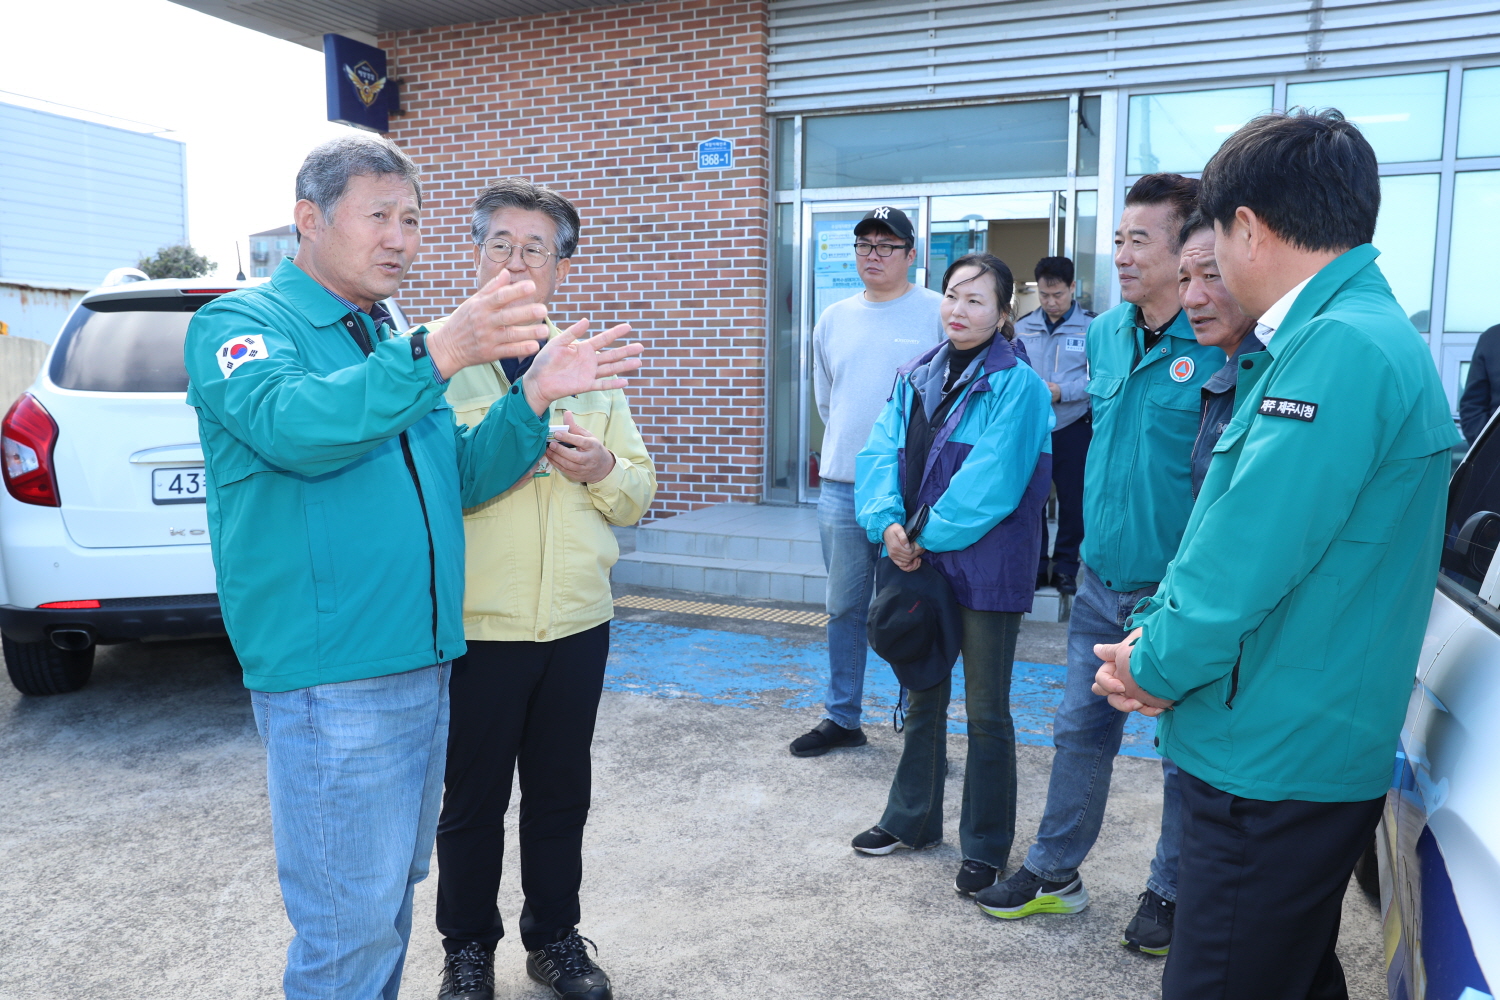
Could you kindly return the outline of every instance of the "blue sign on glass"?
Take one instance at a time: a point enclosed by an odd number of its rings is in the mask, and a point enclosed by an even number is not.
[[[697,169],[725,169],[733,166],[733,141],[721,138],[715,138],[700,142],[697,148]]]
[[[392,111],[400,111],[396,85],[387,78],[386,54],[382,50],[343,36],[329,33],[324,35],[325,75],[329,120],[382,133],[389,131],[388,115]]]

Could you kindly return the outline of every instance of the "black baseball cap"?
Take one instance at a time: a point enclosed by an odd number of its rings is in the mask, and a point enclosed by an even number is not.
[[[907,244],[915,245],[914,227],[906,214],[899,209],[891,206],[880,206],[869,211],[854,228],[854,234],[860,237],[876,227],[885,228]]]

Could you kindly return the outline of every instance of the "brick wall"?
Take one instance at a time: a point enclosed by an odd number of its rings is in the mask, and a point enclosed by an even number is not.
[[[571,277],[552,306],[557,319],[591,318],[595,329],[628,321],[648,348],[647,363],[626,392],[658,471],[659,488],[650,518],[716,503],[757,501],[761,493],[765,412],[765,309],[768,253],[768,140],[766,118],[766,2],[679,1],[620,4],[549,15],[386,34],[379,41],[391,58],[390,75],[402,78],[405,116],[393,119],[392,136],[423,168],[426,201],[423,254],[399,294],[404,308],[418,321],[446,314],[474,289],[467,212],[478,192],[495,178],[514,174],[552,187],[575,202],[583,221],[583,235]],[[719,136],[735,140],[735,168],[695,171],[697,142]]]

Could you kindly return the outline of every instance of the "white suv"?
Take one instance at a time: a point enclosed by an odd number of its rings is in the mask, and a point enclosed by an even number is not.
[[[184,337],[193,312],[223,293],[258,283],[200,279],[141,281],[101,288],[86,295],[65,323],[33,387],[12,406],[0,425],[5,493],[0,498],[0,629],[8,674],[19,691],[36,696],[80,689],[90,677],[96,644],[143,639],[223,634],[207,530],[203,465],[195,411],[185,403]],[[386,302],[401,329],[407,325],[393,302]]]

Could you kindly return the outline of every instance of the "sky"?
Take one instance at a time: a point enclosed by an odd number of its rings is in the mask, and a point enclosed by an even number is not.
[[[295,173],[307,151],[318,143],[353,130],[327,121],[321,52],[252,31],[164,0],[52,0],[46,3],[4,3],[3,34],[7,42],[0,70],[0,101],[163,135],[186,143],[189,239],[196,248],[218,264],[220,276],[235,276],[235,240],[244,254],[247,235],[290,223]],[[122,122],[22,99],[17,94],[131,120]]]

